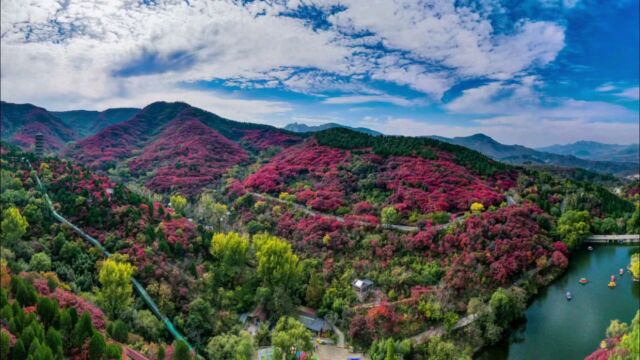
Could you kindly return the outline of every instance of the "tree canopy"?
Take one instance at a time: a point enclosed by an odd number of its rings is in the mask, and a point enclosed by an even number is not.
[[[115,255],[99,263],[99,274],[98,278],[101,285],[101,289],[98,293],[98,302],[111,317],[117,318],[123,310],[130,306],[132,302],[132,286],[131,279],[136,268],[127,262],[125,257],[119,255]]]

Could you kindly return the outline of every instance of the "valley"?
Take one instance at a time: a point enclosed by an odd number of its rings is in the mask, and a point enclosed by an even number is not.
[[[65,288],[74,302],[100,310],[99,330],[118,326],[121,334],[98,330],[98,337],[136,358],[186,358],[193,356],[223,360],[240,353],[247,359],[262,350],[282,354],[292,346],[311,354],[318,338],[381,360],[392,350],[408,359],[468,359],[508,339],[532,300],[564,276],[588,235],[636,233],[640,227],[637,184],[618,179],[611,188],[534,168],[501,163],[471,149],[435,139],[371,135],[339,127],[311,133],[295,133],[269,126],[232,121],[183,103],[156,102],[144,108],[113,111],[130,119],[112,117],[108,126],[77,126],[78,118],[104,118],[103,113],[64,115],[68,124],[41,108],[2,103],[2,120],[12,124],[2,138],[2,182],[3,230],[15,235],[3,239],[2,275],[44,297],[53,296],[41,282]],[[25,137],[44,126],[65,128],[44,133],[46,157],[37,158]],[[67,356],[81,356],[83,349],[73,343],[59,350]],[[20,339],[21,328],[9,326],[3,333]],[[9,286],[1,291],[13,302],[19,295]],[[14,314],[26,313],[29,302],[20,310],[6,304]],[[120,281],[113,291],[111,277]],[[321,354],[333,345],[322,345]]]

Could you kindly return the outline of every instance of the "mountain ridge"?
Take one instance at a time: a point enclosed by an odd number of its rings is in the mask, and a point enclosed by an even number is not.
[[[576,167],[600,173],[610,173],[621,176],[636,174],[638,173],[638,165],[630,162],[600,161],[583,159],[572,155],[563,155],[540,151],[520,145],[508,145],[497,142],[496,140],[484,134],[475,134],[467,137],[457,137],[449,138],[438,136],[432,136],[432,138],[467,147],[480,152],[497,160],[503,161],[515,164],[526,164],[553,165],[565,167]]]
[[[51,111],[52,114],[60,119],[75,130],[79,136],[83,138],[92,135],[109,126],[128,120],[142,109],[137,108],[110,108],[102,111],[84,110],[56,111]]]
[[[564,155],[570,155],[589,160],[606,161],[632,162],[636,163],[640,162],[640,143],[624,145],[616,144],[610,144],[593,141],[587,141],[583,140],[568,144],[559,144],[538,148],[535,150]]]
[[[316,132],[325,130],[333,128],[344,128],[367,134],[375,136],[384,135],[377,131],[363,127],[352,127],[332,122],[314,126],[306,125],[308,124],[294,122],[286,125],[283,129],[299,133],[303,133]]]
[[[35,135],[41,133],[44,137],[44,146],[46,151],[57,151],[63,148],[67,142],[76,140],[78,137],[75,131],[61,120],[53,115],[45,109],[32,104],[16,104],[0,101],[1,135],[1,139],[14,144],[26,150],[32,147],[35,141]]]

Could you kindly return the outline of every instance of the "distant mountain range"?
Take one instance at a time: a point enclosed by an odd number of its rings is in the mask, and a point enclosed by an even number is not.
[[[50,112],[55,116],[74,129],[80,137],[84,137],[92,135],[109,126],[128,120],[140,111],[140,109],[134,108],[113,108],[102,111],[97,111],[79,110],[55,112]]]
[[[580,168],[595,172],[607,174],[613,174],[621,176],[632,175],[638,173],[638,164],[631,162],[603,161],[599,161],[583,159],[572,155],[562,155],[536,150],[519,145],[507,145],[499,143],[487,135],[481,134],[477,134],[467,137],[459,137],[449,138],[438,136],[432,136],[432,138],[463,146],[477,151],[497,160],[515,164],[548,165],[575,168]]]
[[[621,145],[615,144],[608,144],[591,141],[579,141],[572,144],[560,145],[555,145],[539,148],[535,150],[563,155],[570,155],[589,160],[604,161],[629,162],[640,163],[640,144]]]
[[[294,132],[301,133],[317,132],[333,128],[345,128],[367,134],[371,135],[376,136],[382,135],[382,133],[367,128],[361,127],[356,128],[343,125],[335,123],[328,123],[320,125],[315,126],[311,126],[301,123],[292,123],[285,126],[284,129]]]
[[[108,168],[121,161],[129,161],[131,171],[154,171],[172,164],[180,169],[185,169],[182,165],[190,165],[184,170],[177,171],[187,186],[192,182],[209,181],[206,172],[216,173],[246,159],[246,151],[255,152],[273,145],[286,146],[300,142],[306,136],[295,134],[314,132],[335,128],[345,128],[371,135],[378,136],[383,134],[366,128],[354,128],[334,123],[312,126],[297,123],[289,124],[283,130],[270,126],[232,121],[182,103],[156,102],[142,109],[128,108],[109,109],[104,111],[74,111],[54,112],[29,104],[0,103],[1,139],[26,149],[32,148],[36,133],[44,134],[46,149],[81,161],[95,168]],[[587,159],[571,154],[557,154],[550,151],[577,153],[596,158],[633,159],[634,149],[637,161],[637,147],[586,142],[548,147],[548,152],[517,145],[504,145],[483,134],[477,134],[472,136],[448,138],[436,136],[432,138],[472,149],[494,159],[510,163],[585,169],[593,172],[623,176],[638,174],[638,163],[630,161],[608,161]],[[173,169],[168,175],[156,174],[151,187],[160,188],[169,183],[164,176],[175,176]]]

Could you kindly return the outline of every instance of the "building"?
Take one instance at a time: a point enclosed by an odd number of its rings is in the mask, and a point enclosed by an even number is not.
[[[35,136],[35,153],[36,157],[40,158],[43,157],[44,153],[44,137],[42,133],[37,133]]]
[[[325,320],[317,316],[315,311],[307,307],[299,306],[296,310],[297,320],[301,323],[316,336],[325,336],[332,331],[332,326]]]
[[[360,301],[364,301],[369,292],[373,287],[374,283],[372,280],[366,279],[355,279],[352,283],[352,287],[356,290],[358,298]]]
[[[244,325],[245,329],[252,335],[256,334],[258,329],[262,323],[265,323],[267,318],[266,313],[262,307],[258,307],[250,313],[244,313],[240,315],[240,322]]]
[[[367,292],[373,287],[374,283],[372,280],[366,279],[357,279],[352,282],[352,286],[356,291],[361,292]]]

